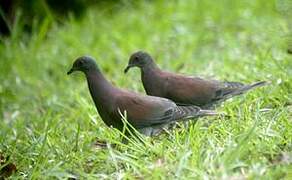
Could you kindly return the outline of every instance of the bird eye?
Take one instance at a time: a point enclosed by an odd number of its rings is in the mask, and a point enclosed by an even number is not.
[[[82,61],[79,61],[78,65],[81,66],[84,64],[84,61],[80,60]]]
[[[135,56],[134,60],[137,61],[139,60],[138,56]]]

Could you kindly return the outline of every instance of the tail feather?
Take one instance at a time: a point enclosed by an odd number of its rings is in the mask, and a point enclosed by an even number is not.
[[[245,85],[230,93],[230,95],[231,95],[233,96],[242,94],[248,91],[257,87],[260,87],[265,85],[268,83],[265,81],[259,81],[261,82],[257,82],[253,84],[249,85]]]
[[[220,102],[232,97],[238,95],[242,94],[248,91],[257,87],[260,87],[265,85],[268,83],[265,81],[261,81],[250,85],[244,85],[240,83],[232,82],[225,82],[226,88],[220,89],[216,92],[216,98],[213,100],[217,101],[221,101]]]
[[[261,81],[257,82],[248,86],[250,86],[250,90],[251,88],[260,87],[268,84],[268,82],[267,81]]]
[[[215,104],[219,104],[224,101],[235,96],[240,95],[246,92],[255,88],[263,86],[268,84],[268,82],[264,81],[260,81],[249,85],[245,85],[241,83],[235,82],[224,82],[224,86],[226,87],[220,89],[216,91],[216,95],[212,102],[203,106],[203,108],[209,109],[214,108]]]
[[[199,116],[216,116],[221,114],[216,112],[217,111],[209,110],[200,110],[199,112]]]
[[[234,82],[226,81],[227,82],[223,82],[225,87],[229,89],[237,89],[242,87],[245,86],[243,83],[238,82]]]
[[[205,116],[214,116],[219,115],[218,113],[212,110],[202,110],[200,107],[196,106],[178,106],[175,113],[175,118],[176,120],[183,119],[181,120],[186,119],[195,118]]]

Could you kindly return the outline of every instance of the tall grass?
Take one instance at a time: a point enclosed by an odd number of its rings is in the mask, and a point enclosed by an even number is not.
[[[17,165],[18,171],[12,176],[20,178],[44,179],[74,177],[82,179],[120,179],[156,179],[177,178],[186,179],[190,178],[209,179],[277,179],[285,176],[291,172],[292,126],[291,122],[292,82],[292,66],[291,55],[286,54],[284,35],[288,34],[287,23],[277,11],[276,2],[260,0],[254,1],[185,1],[141,1],[134,3],[121,3],[109,8],[103,6],[91,8],[82,20],[71,18],[63,25],[58,25],[45,20],[42,25],[34,30],[30,37],[26,37],[16,29],[21,20],[15,22],[12,38],[4,39],[0,47],[0,150],[6,155],[10,155],[10,160]],[[117,86],[139,92],[144,93],[138,70],[132,71],[126,76],[122,73],[131,53],[137,50],[145,50],[152,54],[161,68],[175,72],[249,83],[259,80],[269,80],[271,85],[254,91],[225,103],[217,110],[228,112],[230,118],[203,118],[185,128],[180,128],[155,138],[146,138],[144,144],[136,140],[118,148],[110,146],[104,150],[93,145],[97,138],[113,143],[121,142],[121,138],[117,130],[106,127],[97,113],[88,92],[84,76],[77,73],[68,78],[66,72],[76,57],[86,54],[93,56],[107,78]]]

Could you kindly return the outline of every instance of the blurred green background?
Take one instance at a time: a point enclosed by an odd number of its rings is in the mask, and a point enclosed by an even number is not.
[[[166,178],[231,179],[273,179],[284,178],[291,169],[292,155],[292,126],[291,122],[292,84],[292,57],[289,53],[289,36],[291,25],[289,12],[292,2],[287,0],[269,1],[262,0],[220,1],[207,0],[163,1],[74,1],[64,8],[55,1],[41,1],[17,1],[28,4],[16,4],[11,10],[11,14],[7,18],[3,9],[1,13],[5,20],[8,31],[1,36],[0,53],[0,153],[10,157],[9,162],[13,162],[19,170],[11,177],[40,179],[63,178],[73,177],[83,179],[119,179],[162,179]],[[116,86],[138,92],[144,93],[138,70],[133,70],[125,76],[123,70],[127,64],[129,56],[137,50],[147,51],[154,57],[161,68],[169,71],[212,78],[249,83],[259,80],[266,80],[271,82],[270,86],[253,91],[226,103],[217,110],[227,112],[231,118],[204,118],[184,129],[174,130],[171,134],[145,140],[146,146],[138,142],[128,144],[119,149],[112,148],[101,149],[93,145],[97,138],[112,142],[119,142],[120,138],[118,132],[105,126],[96,111],[89,94],[84,76],[78,72],[70,77],[66,75],[74,60],[84,54],[94,56],[104,75]]]

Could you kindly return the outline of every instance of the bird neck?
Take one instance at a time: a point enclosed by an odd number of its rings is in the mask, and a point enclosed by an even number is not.
[[[106,79],[99,70],[93,70],[85,73],[86,75],[87,80],[90,93],[95,104],[98,109],[103,105],[103,104],[108,102],[110,98],[114,93],[113,91],[116,89],[111,83],[106,80]]]
[[[147,73],[151,73],[155,72],[160,71],[159,67],[153,62],[151,62],[141,68],[142,74]]]
[[[153,92],[155,92],[160,90],[162,90],[157,88],[160,83],[160,77],[161,71],[158,66],[154,63],[149,66],[145,66],[144,68],[141,68],[141,79],[145,90],[148,95],[154,95]]]

